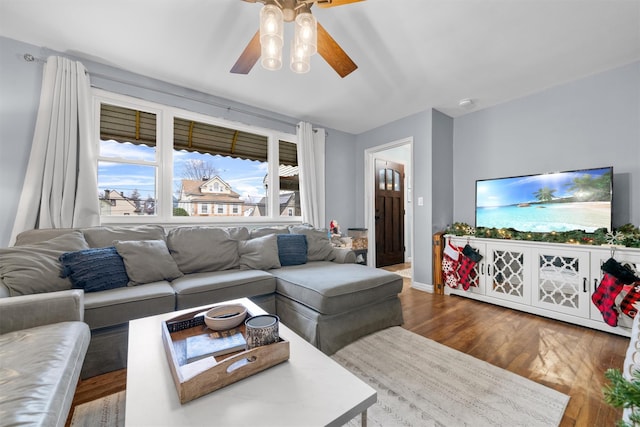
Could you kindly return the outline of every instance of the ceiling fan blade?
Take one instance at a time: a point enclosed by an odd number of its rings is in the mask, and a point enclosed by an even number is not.
[[[246,47],[230,71],[237,74],[248,74],[261,56],[260,31],[258,30]]]
[[[317,26],[318,52],[333,69],[343,78],[358,68],[357,66],[325,29],[318,22]]]
[[[365,1],[363,0],[318,0],[315,4],[317,5],[315,6],[322,8],[326,8],[338,6],[345,5],[362,1]]]

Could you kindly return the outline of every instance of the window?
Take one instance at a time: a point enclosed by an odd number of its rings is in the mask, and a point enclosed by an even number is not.
[[[224,217],[234,217],[234,221],[243,220],[258,221],[262,218],[271,221],[278,217],[301,217],[296,136],[267,129],[248,126],[167,106],[150,103],[96,89],[94,96],[99,127],[100,153],[98,161],[98,184],[100,189],[101,215],[110,218],[105,222],[114,222],[118,216],[155,216],[157,221],[170,221],[174,218],[189,221],[185,216],[216,216],[216,221],[224,221]]]

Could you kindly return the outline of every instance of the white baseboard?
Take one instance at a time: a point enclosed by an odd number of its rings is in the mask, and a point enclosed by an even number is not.
[[[420,282],[412,281],[411,287],[418,290],[430,293],[434,293],[434,289],[433,285],[421,283]]]

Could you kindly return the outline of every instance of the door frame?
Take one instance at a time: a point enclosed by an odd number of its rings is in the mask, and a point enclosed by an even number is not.
[[[408,225],[411,232],[410,252],[412,260],[414,255],[414,235],[413,220],[414,216],[413,207],[413,203],[408,207],[408,202],[414,198],[407,193],[413,188],[413,176],[414,172],[413,161],[413,137],[408,137],[381,145],[365,149],[364,154],[365,159],[364,176],[364,204],[365,228],[367,228],[368,246],[367,266],[376,266],[375,218],[375,180],[373,179],[375,175],[375,159],[391,160],[381,156],[382,152],[395,148],[408,145],[410,153],[410,170],[409,174],[405,173],[407,179],[404,211],[411,209],[411,214],[407,222],[407,216],[405,213],[405,230]],[[413,276],[413,261],[412,263],[412,278]]]

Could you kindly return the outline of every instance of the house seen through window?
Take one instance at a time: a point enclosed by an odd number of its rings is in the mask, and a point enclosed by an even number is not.
[[[214,118],[159,105],[127,105],[126,101],[112,102],[99,99],[100,151],[98,162],[98,182],[102,215],[111,217],[124,216],[157,216],[167,219],[174,217],[226,217],[245,218],[287,216],[301,216],[299,173],[295,135],[284,136],[264,130],[243,129]],[[278,164],[270,169],[269,162],[277,158]],[[277,175],[270,176],[270,171],[277,171]],[[173,129],[172,134],[167,134],[166,129]],[[277,199],[275,205],[270,199]]]

